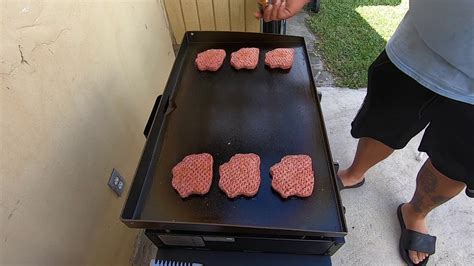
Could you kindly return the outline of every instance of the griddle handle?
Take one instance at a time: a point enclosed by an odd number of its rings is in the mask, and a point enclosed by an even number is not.
[[[155,116],[158,109],[158,107],[162,97],[162,95],[159,95],[156,99],[151,113],[150,114],[144,130],[143,133],[146,138],[147,138],[149,133]]]

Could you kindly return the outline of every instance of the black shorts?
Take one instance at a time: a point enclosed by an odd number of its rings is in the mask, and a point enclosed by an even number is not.
[[[444,97],[426,88],[397,68],[390,60],[384,50],[370,66],[368,76],[368,89],[366,97],[352,124],[351,135],[356,138],[367,137],[375,139],[394,149],[403,149],[413,137],[426,127],[419,149],[428,154],[434,167],[449,178],[466,183],[467,187],[466,193],[472,197],[474,190],[474,105],[461,102]]]

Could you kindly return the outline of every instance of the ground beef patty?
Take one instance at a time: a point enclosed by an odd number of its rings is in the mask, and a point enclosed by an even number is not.
[[[235,198],[241,195],[249,197],[254,197],[257,193],[261,182],[260,171],[260,158],[257,154],[237,154],[232,157],[229,162],[222,164],[219,169],[220,176],[219,185],[220,189],[230,198]]]
[[[291,196],[308,197],[312,194],[314,187],[314,174],[312,166],[312,161],[310,157],[306,155],[290,155],[283,157],[281,161],[270,168],[270,173],[272,176],[272,188],[279,193],[283,198],[287,198]]]
[[[225,50],[221,49],[210,49],[205,51],[198,54],[196,58],[195,63],[197,67],[200,71],[216,71],[221,67],[226,56],[226,54]]]
[[[266,53],[265,56],[265,64],[269,66],[271,69],[275,68],[288,69],[292,67],[295,52],[293,48],[278,48],[273,50]]]
[[[207,153],[200,154],[194,154],[186,156],[180,163],[173,167],[172,172],[173,177],[172,180],[172,185],[182,198],[185,198],[193,194],[203,195],[209,192],[212,183],[213,169],[213,157]]]
[[[242,48],[237,51],[232,53],[231,56],[231,64],[234,68],[238,70],[243,69],[255,69],[258,63],[259,55],[259,49],[257,48]]]

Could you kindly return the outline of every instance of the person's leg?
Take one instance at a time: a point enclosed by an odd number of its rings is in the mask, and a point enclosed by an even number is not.
[[[340,170],[338,174],[345,187],[354,185],[362,181],[364,174],[373,166],[386,158],[396,149],[401,149],[428,124],[428,120],[420,117],[420,109],[428,105],[435,95],[432,91],[428,90],[402,72],[391,62],[386,53],[382,52],[369,68],[367,94],[362,105],[352,123],[351,135],[359,140],[356,154],[350,167],[344,170]]]
[[[344,170],[340,170],[338,174],[342,181],[344,186],[351,186],[361,182],[364,177],[364,174],[374,165],[388,157],[394,150],[381,142],[372,138],[364,137],[359,139],[356,153],[353,161],[350,167]]]
[[[416,189],[411,201],[402,206],[402,213],[407,229],[426,234],[428,233],[428,229],[426,225],[426,216],[435,208],[441,205],[460,193],[465,187],[465,183],[453,180],[444,175],[436,169],[433,166],[430,159],[428,159],[419,171],[416,182]],[[413,251],[409,251],[409,255],[413,263],[417,264],[426,258],[427,254],[425,253]]]

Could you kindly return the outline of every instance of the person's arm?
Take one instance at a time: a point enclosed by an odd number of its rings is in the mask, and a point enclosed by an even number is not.
[[[295,15],[303,8],[305,4],[306,4],[311,0],[273,0],[273,3],[268,5],[264,8],[263,13],[257,13],[256,16],[258,18],[263,18],[266,23],[273,20],[280,20],[287,19]]]

